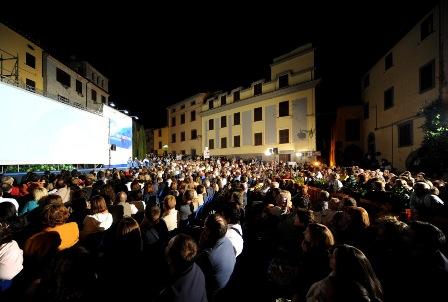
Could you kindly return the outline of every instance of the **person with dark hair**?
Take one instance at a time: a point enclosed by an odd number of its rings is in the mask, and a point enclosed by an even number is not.
[[[56,254],[49,264],[36,288],[30,290],[31,296],[27,297],[31,300],[58,302],[60,301],[75,302],[98,300],[96,290],[98,286],[97,276],[93,260],[89,253],[82,247],[72,247]]]
[[[307,301],[311,302],[318,301],[373,301],[383,301],[383,292],[381,284],[376,275],[369,261],[362,251],[350,245],[337,245],[332,254],[330,260],[330,265],[332,272],[325,278],[313,284],[307,294]]]
[[[232,244],[229,239],[225,237],[227,230],[227,224],[224,218],[217,214],[211,214],[205,221],[204,229],[201,235],[200,241],[200,245],[202,249],[198,256],[197,263],[201,268],[204,273],[206,279],[207,293],[209,300],[212,300],[213,298],[220,290],[226,286],[232,274],[236,262],[235,255]]]
[[[199,267],[194,261],[197,251],[197,246],[195,242],[190,236],[183,234],[179,234],[170,240],[165,252],[167,262],[169,266],[172,281],[171,281],[169,286],[163,290],[157,299],[157,301],[163,301],[178,302],[188,301],[207,302],[207,297],[205,283],[205,278],[203,273]]]
[[[404,267],[403,275],[406,286],[402,288],[403,298],[407,301],[448,301],[448,294],[445,287],[448,283],[448,260],[442,250],[446,248],[446,236],[439,228],[428,222],[416,221],[409,222],[409,229],[407,241],[408,243],[408,254],[406,260],[407,266]]]
[[[243,234],[242,228],[240,224],[241,213],[242,213],[240,204],[236,202],[232,202],[228,203],[225,203],[221,209],[221,213],[227,222],[227,231],[225,237],[231,241],[235,253],[235,257],[239,256],[243,250],[244,243]]]
[[[86,238],[88,235],[96,233],[105,231],[111,227],[113,222],[112,214],[109,213],[107,207],[105,200],[102,196],[96,196],[91,199],[90,205],[90,214],[86,216],[83,222],[83,229],[81,233],[81,238]]]

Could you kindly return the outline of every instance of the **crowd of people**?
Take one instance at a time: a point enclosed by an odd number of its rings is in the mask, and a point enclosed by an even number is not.
[[[9,175],[1,178],[0,201],[0,301],[81,301],[118,299],[156,301],[413,301],[448,300],[444,285],[448,283],[448,264],[445,232],[448,228],[447,193],[444,180],[428,180],[423,173],[414,175],[409,172],[394,174],[386,169],[366,170],[359,167],[339,168],[311,165],[290,165],[286,163],[218,158],[203,160],[182,160],[151,155],[145,164],[125,169],[100,170],[85,174],[74,170],[43,174],[29,173],[19,183]]]

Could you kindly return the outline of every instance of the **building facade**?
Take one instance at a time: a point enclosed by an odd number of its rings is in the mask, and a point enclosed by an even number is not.
[[[92,89],[96,89],[94,88],[90,88],[90,81],[76,72],[47,53],[44,53],[43,67],[44,73],[44,89],[49,97],[56,98],[60,101],[79,108],[87,108],[94,111],[102,111],[102,102],[99,101],[101,97],[96,99],[96,101],[92,99]],[[104,95],[106,99],[108,95],[96,88],[97,94],[101,96]]]
[[[277,155],[279,159],[285,161],[300,161],[309,159],[310,151],[316,151],[315,89],[320,79],[315,79],[314,54],[314,48],[309,44],[293,50],[289,53],[274,59],[271,65],[271,81],[260,80],[255,82],[248,88],[237,88],[227,93],[216,93],[204,99],[202,107],[202,149],[208,148],[210,156],[216,156],[256,157],[266,160],[273,160]]]
[[[391,162],[394,167],[400,170],[406,170],[406,163],[412,153],[420,147],[424,136],[421,127],[424,122],[424,118],[421,113],[421,108],[437,99],[446,97],[446,62],[448,58],[446,49],[447,35],[447,3],[443,1],[432,10],[417,24],[364,75],[362,82],[362,92],[364,116],[361,127],[361,136],[363,151],[377,157],[378,160],[385,159]]]
[[[89,108],[94,109],[101,108],[102,104],[109,105],[108,79],[91,65],[91,64],[85,61],[72,61],[69,66],[78,74],[87,79],[85,89],[87,104]]]
[[[42,55],[43,51],[40,47],[25,37],[0,22],[0,78],[4,81],[9,81],[15,85],[25,88],[29,90],[42,92],[43,88]]]
[[[153,148],[152,148],[157,155],[162,156],[160,155],[165,155],[168,153],[169,135],[169,131],[168,127],[162,127],[164,128],[159,128],[153,129],[153,144],[154,142]]]
[[[147,146],[146,145],[147,153],[153,153],[155,152],[154,145],[154,129],[152,128],[147,128],[149,129],[145,129],[145,134]]]
[[[334,152],[330,157],[335,159],[335,163],[339,165],[348,166],[360,163],[364,154],[363,151],[361,137],[361,123],[363,119],[363,108],[360,104],[355,106],[345,106],[337,109],[336,120],[332,132],[331,150]]]
[[[202,154],[201,145],[202,129],[201,116],[200,116],[202,105],[206,96],[206,93],[199,93],[193,96],[175,104],[167,107],[169,136],[168,152],[171,153],[196,156]]]

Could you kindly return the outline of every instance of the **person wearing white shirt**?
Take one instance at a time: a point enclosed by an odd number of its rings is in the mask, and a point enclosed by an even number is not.
[[[225,205],[222,210],[222,214],[227,222],[227,231],[225,235],[231,242],[235,253],[235,257],[237,257],[242,253],[244,244],[243,233],[242,228],[240,224],[241,210],[241,206],[237,202],[233,202]]]
[[[102,196],[95,196],[90,203],[90,207],[91,214],[86,216],[83,222],[83,228],[81,233],[81,237],[84,238],[91,234],[100,232],[105,231],[110,228],[113,222],[113,218],[112,214],[108,212],[107,207],[105,200]]]
[[[16,199],[12,198],[5,198],[1,196],[3,196],[3,192],[1,188],[0,189],[0,203],[5,202],[9,202],[13,204],[14,204],[14,205],[16,209],[16,213],[18,213],[19,209],[19,205]]]

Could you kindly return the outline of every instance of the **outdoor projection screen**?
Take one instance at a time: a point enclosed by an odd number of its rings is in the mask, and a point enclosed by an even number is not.
[[[132,118],[108,106],[104,105],[103,108],[103,116],[107,119],[110,128],[109,137],[109,144],[116,146],[115,150],[110,150],[110,164],[117,166],[125,165],[130,156],[132,158]]]
[[[0,82],[0,116],[2,131],[0,146],[0,165],[21,164],[107,164],[109,160],[108,130],[108,118],[73,107],[25,90]]]

